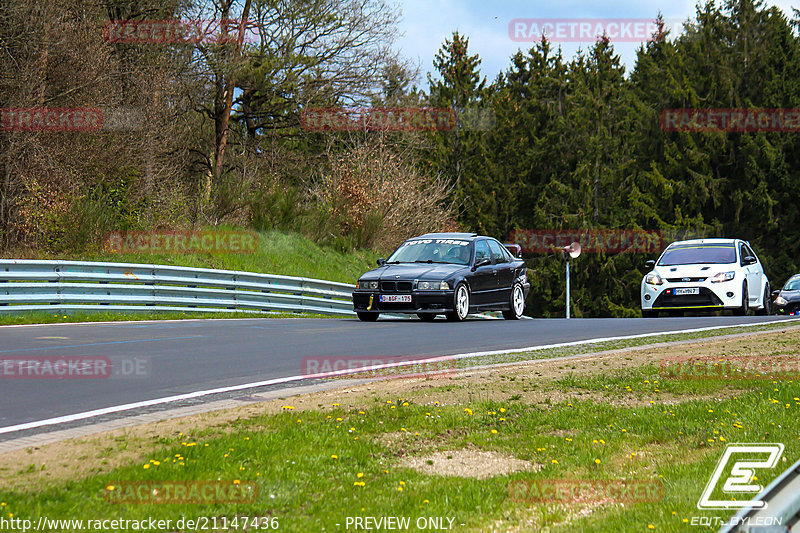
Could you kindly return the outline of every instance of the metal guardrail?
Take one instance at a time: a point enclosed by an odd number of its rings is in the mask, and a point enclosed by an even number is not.
[[[314,279],[236,271],[161,265],[50,260],[22,260],[0,259],[0,313],[67,310],[106,311],[251,312],[301,312],[336,315],[354,315],[351,293],[353,285]]]
[[[741,510],[731,519],[727,525],[720,529],[718,533],[788,533],[800,530],[800,461],[798,461],[780,475],[754,499],[768,503],[766,508],[756,509],[746,508]]]

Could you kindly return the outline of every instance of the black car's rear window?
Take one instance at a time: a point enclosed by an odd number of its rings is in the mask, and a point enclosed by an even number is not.
[[[736,262],[736,250],[733,244],[690,244],[673,246],[667,249],[659,260],[658,265],[663,266],[694,264],[726,264]]]
[[[387,262],[409,263],[418,262],[447,263],[466,265],[470,263],[472,248],[472,242],[458,239],[412,239],[405,242],[388,258]]]
[[[789,291],[794,290],[800,290],[800,278],[795,278],[789,280],[784,287],[783,290]]]

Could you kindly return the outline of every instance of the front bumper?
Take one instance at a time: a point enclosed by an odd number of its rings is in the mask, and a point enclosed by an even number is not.
[[[375,290],[355,290],[352,294],[354,308],[355,312],[381,312],[404,313],[444,313],[453,311],[454,290],[438,291],[418,291],[399,293],[382,292]],[[411,295],[411,302],[380,302],[380,295],[402,295]],[[370,297],[372,301],[370,306]]]
[[[741,306],[742,298],[742,283],[740,279],[735,279],[727,282],[713,283],[707,280],[703,282],[666,282],[661,285],[653,285],[642,282],[641,287],[641,307],[643,311],[675,310],[693,310],[734,309]],[[699,288],[699,294],[691,295],[676,295],[674,290],[683,288]]]
[[[777,314],[787,315],[791,315],[800,314],[800,301],[790,301],[784,305],[780,305],[775,302],[773,302],[774,307]]]

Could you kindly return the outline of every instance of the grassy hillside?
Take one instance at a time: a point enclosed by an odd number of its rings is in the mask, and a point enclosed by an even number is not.
[[[225,269],[314,278],[349,283],[354,283],[360,274],[374,266],[379,254],[375,252],[364,250],[349,252],[343,252],[319,245],[299,234],[274,231],[258,233],[259,239],[257,250],[253,253],[197,253],[193,254],[173,253],[152,254],[148,253],[108,253],[99,249],[77,254],[42,254],[21,253],[13,254],[14,258],[65,259],[95,261],[146,263],[220,269]],[[220,231],[234,231],[231,227]]]
[[[327,247],[322,247],[299,234],[273,231],[258,233],[259,240],[257,250],[252,253],[201,253],[189,254],[167,253],[158,254],[140,253],[108,253],[97,249],[78,254],[48,254],[20,252],[5,256],[6,258],[29,259],[62,259],[109,262],[144,263],[245,271],[313,278],[354,284],[359,275],[376,264],[378,253],[365,250],[349,252],[343,252]],[[79,312],[53,314],[51,310],[18,315],[0,314],[0,325],[17,324],[151,319],[178,319],[202,316],[220,318],[236,318],[262,316],[237,312],[225,313],[187,313]],[[270,318],[289,316],[301,316],[295,313],[264,314]],[[222,231],[231,231],[230,227]]]

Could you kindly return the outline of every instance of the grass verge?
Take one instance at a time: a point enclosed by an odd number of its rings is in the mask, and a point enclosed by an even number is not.
[[[216,520],[217,531],[242,529],[243,517],[264,517],[276,519],[281,531],[339,531],[357,517],[409,517],[411,531],[419,530],[417,520],[438,516],[455,531],[609,531],[611,523],[615,531],[687,531],[694,516],[724,520],[730,513],[697,510],[696,503],[724,448],[730,442],[780,442],[786,446],[783,462],[776,469],[759,473],[759,482],[765,485],[800,456],[800,393],[795,379],[721,379],[689,380],[664,377],[658,363],[662,358],[688,355],[719,357],[800,357],[795,328],[731,340],[719,339],[619,354],[608,353],[572,362],[535,362],[515,367],[471,371],[435,378],[398,379],[291,399],[252,405],[221,417],[207,415],[135,431],[120,431],[77,444],[63,443],[0,455],[0,501],[3,517],[65,519],[171,519],[171,531],[187,530],[176,525],[181,518]],[[162,503],[117,503],[134,483],[181,483],[196,481],[255,485],[258,495],[253,503],[166,504]],[[539,487],[578,480],[594,488],[593,500],[536,502],[515,487],[537,483]],[[662,492],[652,501],[619,503],[596,487],[626,479],[659,486]]]

